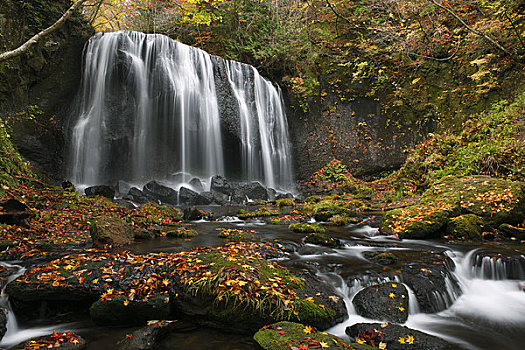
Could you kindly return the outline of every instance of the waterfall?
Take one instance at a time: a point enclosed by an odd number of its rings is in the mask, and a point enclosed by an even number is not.
[[[174,173],[190,174],[204,178],[218,174],[244,181],[258,181],[270,187],[284,190],[293,188],[292,162],[284,104],[280,89],[262,77],[254,67],[212,56],[201,50],[182,44],[162,35],[148,35],[136,32],[123,31],[97,34],[90,39],[84,50],[84,57],[82,81],[70,121],[70,178],[77,184],[91,185],[114,182],[120,179],[137,182],[165,178]]]

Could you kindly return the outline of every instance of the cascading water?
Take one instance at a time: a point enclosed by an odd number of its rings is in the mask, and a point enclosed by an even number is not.
[[[113,182],[120,179],[139,182],[155,178],[162,178],[177,172],[205,177],[223,175],[245,181],[257,180],[270,187],[290,190],[293,183],[292,162],[284,106],[280,90],[259,75],[256,69],[248,65],[211,56],[202,50],[187,46],[162,35],[150,35],[134,32],[99,33],[89,40],[84,52],[83,76],[75,110],[72,116],[70,137],[71,151],[70,161],[71,177],[75,183],[89,185]]]

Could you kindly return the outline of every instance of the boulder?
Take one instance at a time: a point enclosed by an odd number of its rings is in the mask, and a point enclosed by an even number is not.
[[[407,289],[403,284],[395,283],[384,283],[365,288],[356,294],[352,301],[356,311],[360,315],[364,317],[376,320],[393,322],[394,323],[405,323],[408,317],[409,297]]]
[[[127,223],[120,218],[112,217],[102,216],[95,219],[90,226],[90,233],[94,245],[98,247],[103,247],[107,244],[114,246],[118,246],[133,243],[134,239],[134,229]]]
[[[232,192],[232,185],[223,177],[219,175],[217,175],[212,177],[211,182],[211,187],[210,187],[212,192],[218,192],[226,195],[230,195]]]
[[[268,200],[268,192],[265,186],[264,186],[258,182],[252,182],[247,184],[242,184],[237,187],[233,189],[233,201],[240,203],[245,202],[248,200]]]
[[[195,204],[196,201],[199,196],[200,195],[196,192],[192,190],[185,187],[180,187],[179,192],[179,203],[182,204]]]
[[[359,323],[346,328],[346,334],[351,337],[363,339],[365,334],[372,338],[375,335],[386,344],[386,349],[393,350],[404,350],[408,348],[423,350],[450,350],[459,349],[459,347],[448,342],[440,338],[415,330],[403,326],[387,323],[383,324],[377,323]]]
[[[53,334],[41,337],[27,341],[16,346],[10,349],[15,350],[40,349],[48,349],[51,345],[53,349],[64,350],[81,350],[87,348],[87,342],[81,337],[71,332],[66,332],[62,333],[58,332],[53,332]]]
[[[525,240],[525,228],[521,228],[507,224],[504,223],[499,226],[498,229],[503,232],[504,235],[508,237],[514,237],[520,240]]]
[[[123,196],[129,193],[129,191],[133,186],[129,183],[125,181],[121,180],[119,180],[115,186],[117,193]]]
[[[1,208],[0,213],[0,224],[16,225],[26,227],[28,226],[27,220],[34,217],[35,215],[34,213],[27,211],[28,207],[23,203],[14,199],[10,199],[5,202],[0,203]]]
[[[132,333],[132,336],[127,336],[117,343],[117,350],[152,350],[156,348],[157,342],[168,334],[178,329],[179,321],[159,320],[157,321],[149,321],[147,326],[139,329]]]
[[[140,325],[145,323],[149,320],[153,320],[168,319],[170,312],[170,297],[166,294],[152,295],[152,297],[145,301],[140,300],[130,301],[123,296],[107,300],[99,300],[92,304],[89,310],[91,318],[97,325],[106,326],[125,326]]]
[[[307,243],[324,246],[333,248],[340,247],[341,243],[339,239],[334,238],[328,235],[323,233],[318,232],[316,233],[312,233],[307,235],[304,240]]]
[[[318,331],[312,327],[297,323],[284,321],[269,325],[262,328],[255,334],[253,338],[260,348],[264,350],[302,349],[325,349],[332,350],[355,349],[374,349],[373,347],[365,346],[359,346],[357,347],[340,338],[333,335]]]
[[[325,222],[329,220],[332,216],[338,215],[355,216],[355,211],[352,210],[346,207],[347,203],[340,201],[325,200],[315,204],[313,212],[315,220],[318,221]]]
[[[105,185],[97,185],[99,186],[95,186],[87,187],[84,191],[86,195],[86,196],[91,197],[101,196],[109,199],[113,199],[115,195],[115,191],[112,187]]]
[[[203,213],[199,210],[193,207],[188,207],[184,209],[183,218],[184,220],[188,221],[192,221],[201,220],[203,217]]]
[[[455,238],[460,238],[476,240],[480,239],[482,233],[483,223],[483,219],[475,214],[465,214],[450,219],[446,226],[446,231],[447,235],[451,235]]]
[[[292,199],[294,198],[293,194],[289,193],[280,193],[282,194],[278,194],[275,198],[276,200],[285,199]]]
[[[195,199],[194,205],[207,205],[211,204],[214,200],[214,196],[213,196],[212,192],[201,192],[200,195],[199,193]]]
[[[196,178],[193,178],[189,181],[189,185],[193,187],[194,191],[195,191],[199,193],[204,191],[204,188],[202,183],[200,179]]]
[[[143,192],[147,197],[152,198],[166,204],[178,204],[178,198],[177,191],[169,187],[163,185],[156,181],[150,181],[143,187]]]
[[[213,201],[214,202],[219,205],[224,205],[230,202],[230,196],[226,194],[220,192],[214,191],[212,191]]]
[[[116,204],[127,209],[133,210],[131,209],[136,209],[137,207],[132,201],[124,199],[115,199],[114,202]]]
[[[127,196],[123,197],[124,198],[122,199],[134,201],[133,202],[141,204],[150,202],[154,201],[153,199],[149,197],[139,189],[135,187],[132,187],[128,192]]]

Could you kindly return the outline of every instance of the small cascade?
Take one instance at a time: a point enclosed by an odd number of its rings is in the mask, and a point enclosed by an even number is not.
[[[489,256],[480,254],[476,254],[473,258],[472,268],[474,276],[484,279],[499,280],[509,279],[524,280],[525,278],[525,256],[509,258],[501,256]]]
[[[143,182],[153,179],[168,179],[173,174],[183,174],[180,183],[187,183],[192,175],[202,178],[221,175],[241,181],[259,181],[269,187],[284,190],[293,190],[292,162],[284,104],[280,90],[261,76],[254,67],[212,56],[201,50],[182,44],[162,35],[150,35],[127,31],[96,34],[90,39],[84,51],[84,63],[82,81],[70,122],[70,176],[77,185],[91,185],[116,182],[121,179],[132,182]]]

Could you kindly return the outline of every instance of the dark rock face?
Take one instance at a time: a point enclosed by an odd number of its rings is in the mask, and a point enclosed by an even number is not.
[[[242,184],[235,188],[233,192],[233,201],[241,203],[247,201],[248,199],[253,200],[268,200],[268,192],[265,186],[262,185],[258,182],[252,182],[247,184]]]
[[[57,179],[61,176],[64,154],[64,137],[61,129],[63,117],[80,82],[81,58],[83,47],[93,30],[77,15],[73,15],[64,26],[30,49],[28,53],[0,65],[0,118],[26,111],[27,107],[37,105],[44,113],[34,113],[34,118],[12,118],[10,124],[12,131],[11,138],[19,151],[38,171]],[[50,26],[69,7],[68,3],[61,0],[46,1],[44,6],[40,6],[33,11],[27,9],[24,1],[6,0],[0,3],[0,52],[16,48],[28,38],[44,28]]]
[[[106,185],[99,185],[95,186],[87,187],[84,191],[86,195],[86,196],[91,197],[101,196],[109,199],[113,199],[115,194],[115,190],[111,187]]]
[[[121,195],[126,195],[132,187],[132,185],[125,181],[119,180],[116,185],[115,188],[116,188],[116,192]]]
[[[328,94],[324,97],[322,102],[314,102],[309,104],[309,111],[303,112],[300,108],[294,109],[290,108],[287,112],[290,136],[293,149],[296,176],[300,180],[306,179],[331,161],[334,157],[342,161],[354,175],[375,173],[400,167],[406,157],[405,149],[412,148],[423,139],[423,135],[433,131],[434,125],[413,126],[403,125],[404,132],[400,133],[398,128],[388,121],[388,115],[381,114],[381,103],[369,98],[356,97],[349,101],[342,101],[340,97],[331,91],[331,87],[323,82],[326,78],[321,77],[321,86]],[[296,105],[293,94],[284,89],[286,106]]]
[[[155,199],[167,204],[178,204],[177,192],[173,189],[163,185],[156,181],[151,181],[146,184],[143,189],[143,192],[147,197]]]
[[[421,350],[449,350],[460,349],[460,348],[437,337],[426,334],[426,333],[398,325],[392,324],[388,324],[384,327],[378,323],[359,323],[346,328],[346,334],[354,338],[364,334],[368,331],[374,333],[381,333],[387,349],[396,350],[403,350],[409,348]],[[404,339],[405,343],[401,343],[399,339]]]
[[[395,283],[385,283],[379,285],[371,286],[364,289],[357,293],[352,301],[357,313],[362,316],[377,320],[387,321],[395,323],[405,323],[408,317],[408,301],[409,297],[408,292],[404,285]]]
[[[214,200],[214,198],[213,193],[209,192],[201,192],[195,199],[194,205],[207,205],[211,204]]]
[[[18,345],[10,349],[17,350],[24,350],[34,348],[35,345],[39,345],[46,346],[44,348],[51,344],[53,349],[64,350],[81,350],[87,348],[87,342],[81,337],[73,333],[67,332],[63,334],[59,333],[41,337],[28,341]]]
[[[192,221],[199,220],[203,218],[203,216],[202,212],[197,209],[192,207],[187,207],[189,208],[185,208],[183,214],[183,219],[188,221]]]
[[[169,318],[170,308],[170,297],[166,294],[164,295],[156,295],[145,301],[133,301],[128,304],[124,304],[126,297],[121,297],[105,301],[98,300],[91,306],[89,311],[92,319],[97,325],[111,326],[134,325],[139,325],[144,323],[149,320],[165,319]]]
[[[179,200],[180,204],[195,204],[199,195],[198,193],[192,190],[185,187],[181,187],[179,190]]]

